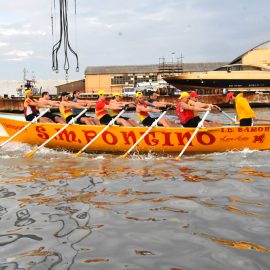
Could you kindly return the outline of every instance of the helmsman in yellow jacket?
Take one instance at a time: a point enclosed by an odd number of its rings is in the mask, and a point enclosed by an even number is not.
[[[255,114],[251,107],[250,106],[246,98],[244,98],[243,93],[241,93],[236,96],[235,97],[235,93],[231,92],[229,93],[228,93],[226,97],[226,101],[227,103],[231,101],[232,100],[235,104],[237,115],[237,117],[240,123],[240,126],[251,126],[253,125],[253,121],[255,118]]]

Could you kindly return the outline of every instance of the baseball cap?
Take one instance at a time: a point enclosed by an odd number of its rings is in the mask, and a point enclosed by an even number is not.
[[[189,97],[199,97],[199,96],[196,91],[191,91],[189,95],[191,96]]]
[[[31,92],[31,89],[26,89],[28,90],[25,90],[24,94],[26,98],[26,96]]]
[[[234,93],[233,92],[229,92],[226,96],[226,103],[230,102],[230,101],[234,95]]]
[[[70,95],[70,93],[65,91],[61,93],[61,97]]]
[[[113,97],[117,96],[121,96],[121,94],[119,93],[113,93]]]
[[[105,95],[107,93],[103,90],[101,90],[96,93],[99,95]]]
[[[135,95],[136,98],[143,96],[143,93],[141,92],[137,92]]]
[[[180,95],[181,96],[177,99],[187,98],[190,97],[189,93],[187,92],[182,92]]]

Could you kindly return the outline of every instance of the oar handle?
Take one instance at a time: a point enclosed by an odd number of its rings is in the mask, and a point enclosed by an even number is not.
[[[49,107],[48,109],[44,111],[39,115],[36,117],[30,122],[16,133],[7,140],[1,144],[0,143],[0,147],[2,147],[17,136],[29,127],[29,126],[38,121],[39,117],[40,118],[49,111]]]
[[[165,115],[167,111],[164,111],[152,124],[140,138],[126,153],[121,156],[120,157],[120,158],[124,158],[137,146],[150,131],[151,129],[157,125],[161,118]]]
[[[208,115],[210,111],[207,111],[204,115],[202,119],[198,124],[196,128],[191,137],[184,147],[180,153],[176,158],[176,160],[179,160],[189,145],[192,141],[195,136],[200,128],[202,127],[203,123]]]

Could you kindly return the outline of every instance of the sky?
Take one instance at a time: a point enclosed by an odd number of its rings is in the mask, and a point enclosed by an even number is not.
[[[241,54],[263,42],[270,40],[270,0],[262,0],[154,0],[68,0],[69,43],[71,47],[79,56],[79,72],[76,72],[76,63],[74,55],[69,51],[68,55],[70,66],[68,77],[68,81],[83,79],[86,66],[132,65],[158,64],[162,56],[167,61],[174,61],[182,55],[184,63],[208,62],[229,62]],[[43,79],[66,80],[66,74],[63,68],[64,64],[64,49],[62,44],[58,52],[59,66],[59,74],[52,70],[52,47],[60,39],[59,14],[59,0],[1,0],[0,7],[0,80],[18,80],[23,78],[23,70],[26,69],[27,78]]]

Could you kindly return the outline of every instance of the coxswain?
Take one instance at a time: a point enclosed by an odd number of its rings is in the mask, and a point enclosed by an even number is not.
[[[231,100],[234,104],[235,102],[235,106],[237,114],[237,118],[240,123],[240,126],[253,126],[253,121],[256,120],[255,115],[255,113],[250,106],[250,105],[246,98],[245,98],[243,93],[239,93],[236,97],[234,92],[229,92],[226,96],[226,103],[229,103]]]

